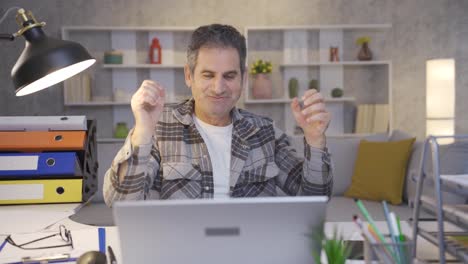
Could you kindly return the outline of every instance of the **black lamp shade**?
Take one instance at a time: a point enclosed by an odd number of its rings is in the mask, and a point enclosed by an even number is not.
[[[94,64],[96,60],[78,43],[47,37],[41,27],[35,27],[26,31],[23,35],[26,40],[26,46],[13,68],[11,74],[15,88],[15,92],[17,96],[21,96],[36,92],[58,83],[75,75]]]

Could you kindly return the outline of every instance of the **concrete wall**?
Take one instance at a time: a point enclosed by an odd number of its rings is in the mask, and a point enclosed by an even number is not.
[[[11,6],[19,6],[31,9],[39,20],[47,22],[47,33],[54,36],[60,36],[60,26],[65,25],[150,26],[193,26],[215,22],[232,24],[243,31],[243,26],[266,25],[290,25],[368,23],[391,23],[393,27],[388,37],[393,39],[390,53],[393,64],[394,127],[404,130],[421,138],[425,133],[425,61],[430,58],[456,57],[457,69],[456,133],[468,133],[468,121],[465,114],[468,109],[468,105],[462,103],[468,100],[468,89],[464,89],[468,83],[468,75],[463,73],[468,72],[468,18],[464,15],[468,9],[468,1],[458,0],[290,0],[227,1],[223,0],[135,0],[131,1],[119,0],[76,0],[72,1],[50,0],[23,1],[1,0],[0,5],[0,14]],[[34,115],[58,114],[64,111],[61,88],[57,87],[31,96],[20,98],[14,97],[12,85],[9,78],[9,72],[22,48],[22,39],[12,43],[0,41],[0,76],[1,84],[0,115],[17,115],[21,114]],[[11,32],[18,29],[11,14],[0,26],[0,32]]]
[[[393,63],[393,127],[414,135],[421,139],[425,134],[425,63],[426,59],[452,57],[456,58],[456,133],[468,133],[468,122],[467,118],[468,106],[468,88],[468,19],[465,14],[468,10],[468,1],[462,0],[270,0],[239,0],[235,1],[219,0],[81,0],[68,1],[58,0],[1,0],[0,5],[0,14],[4,13],[9,6],[20,6],[32,10],[38,20],[47,22],[46,32],[53,36],[60,37],[60,27],[64,25],[135,26],[196,26],[215,22],[232,24],[242,31],[245,26],[332,24],[392,23],[393,27],[387,36],[391,41],[387,51]],[[23,47],[21,39],[14,42],[0,42],[0,92],[0,115],[55,115],[65,113],[80,114],[82,108],[76,109],[66,109],[63,105],[63,93],[61,85],[30,96],[18,98],[14,95],[9,73]],[[4,23],[0,24],[0,32],[15,32],[17,27],[14,21],[14,16],[10,14]],[[98,127],[107,128],[108,124],[100,123]]]

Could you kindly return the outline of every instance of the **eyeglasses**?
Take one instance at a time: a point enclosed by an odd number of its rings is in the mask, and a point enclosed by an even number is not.
[[[10,234],[6,239],[6,241],[10,244],[14,246],[25,250],[44,249],[63,247],[66,247],[71,246],[72,250],[73,248],[73,241],[71,233],[64,225],[60,225],[59,228],[59,232],[54,234],[50,235],[30,241],[22,244],[18,244],[14,242]],[[66,243],[67,244],[47,246],[35,247],[26,246],[36,242],[51,238],[56,236],[60,236],[62,240],[66,242]]]

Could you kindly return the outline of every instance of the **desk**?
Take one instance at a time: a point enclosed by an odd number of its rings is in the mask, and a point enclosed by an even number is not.
[[[99,206],[87,205],[82,213],[78,213],[70,217],[66,217],[44,229],[37,233],[14,234],[15,242],[21,243],[21,239],[26,242],[36,238],[55,233],[59,230],[60,225],[66,226],[71,232],[75,249],[73,250],[69,247],[65,247],[42,250],[25,250],[19,249],[7,243],[0,253],[0,263],[19,261],[23,257],[28,256],[35,257],[43,255],[51,255],[59,253],[70,253],[72,257],[77,257],[87,251],[94,250],[99,250],[99,244],[98,227],[105,226],[106,234],[106,247],[110,245],[114,250],[118,263],[121,263],[121,253],[117,227],[111,226],[112,222],[112,210],[107,207],[104,214]],[[36,246],[46,246],[63,244],[63,242],[59,237],[55,237],[48,241],[43,241]],[[31,210],[31,206],[12,206],[10,207],[2,207],[3,212],[11,212],[14,210]],[[71,219],[81,216],[79,215],[87,215],[89,223],[98,225],[83,224]],[[34,207],[46,210],[51,210],[46,206],[39,205]],[[29,221],[34,222],[34,217],[30,217]],[[9,219],[13,223],[16,219]],[[5,236],[1,236],[2,241]],[[93,214],[88,213],[93,212]]]
[[[112,209],[103,204],[91,204],[84,207],[77,213],[55,224],[49,229],[58,230],[58,225],[63,224],[72,231],[72,235],[77,233],[76,238],[73,236],[74,240],[84,239],[86,244],[89,246],[87,250],[98,250],[97,227],[106,227],[106,244],[111,245],[114,250],[118,263],[121,263],[121,253],[117,228],[113,226]],[[346,240],[358,240],[362,239],[354,223],[352,222],[327,222],[325,225],[325,234],[331,235],[335,227],[341,232]],[[418,239],[418,258],[427,259],[438,259],[438,252],[436,247],[430,243],[422,239]],[[402,222],[402,229],[404,234],[411,236],[411,226],[406,222]],[[378,228],[383,232],[387,232],[387,226],[385,222],[376,222]],[[434,230],[437,228],[435,222],[426,222],[422,224]],[[447,225],[448,231],[454,231],[458,228],[454,226]],[[89,233],[93,234],[83,238],[83,235]],[[0,261],[2,255],[0,251]]]

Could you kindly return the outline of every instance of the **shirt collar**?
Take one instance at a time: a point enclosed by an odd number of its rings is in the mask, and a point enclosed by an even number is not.
[[[174,108],[172,112],[176,119],[180,122],[185,125],[190,125],[194,122],[192,116],[194,113],[195,102],[193,97],[190,98],[190,99],[178,105]],[[239,122],[237,121],[242,121],[244,118],[237,108],[235,107],[231,110],[231,114],[233,125],[234,127]]]

